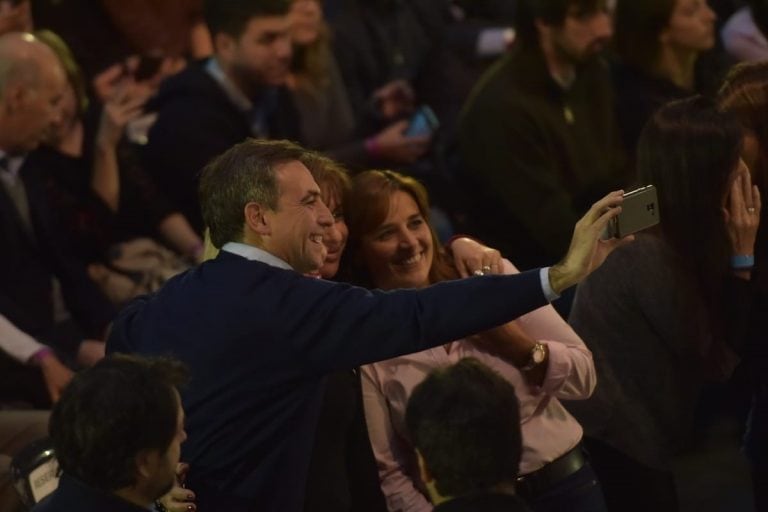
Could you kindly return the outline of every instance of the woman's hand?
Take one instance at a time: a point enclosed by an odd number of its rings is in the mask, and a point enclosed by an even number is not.
[[[752,184],[751,177],[748,169],[744,163],[740,162],[736,177],[731,185],[729,194],[726,204],[723,208],[723,212],[726,226],[731,243],[733,255],[753,255],[755,242],[759,225],[761,210],[761,200],[759,191],[757,186]]]
[[[494,274],[498,274],[502,273],[502,258],[501,253],[497,250],[486,246],[468,237],[461,237],[453,240],[449,245],[448,250],[452,253],[457,270],[461,277],[467,277],[473,275]]]
[[[104,148],[112,148],[116,147],[127,124],[142,115],[143,107],[149,97],[148,90],[144,87],[139,86],[130,79],[126,79],[124,83],[116,87],[112,95],[104,104],[97,135],[97,145]]]
[[[170,512],[192,512],[196,510],[196,506],[194,503],[195,497],[194,492],[183,487],[186,476],[189,469],[189,465],[185,463],[178,463],[176,471],[176,483],[172,489],[157,501],[161,504],[164,509]]]

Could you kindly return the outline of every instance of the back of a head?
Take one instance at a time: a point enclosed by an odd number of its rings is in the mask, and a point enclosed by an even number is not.
[[[136,480],[136,455],[143,450],[155,450],[164,454],[177,432],[178,406],[175,389],[187,380],[187,368],[178,361],[161,358],[143,358],[115,354],[104,359],[91,368],[76,375],[52,411],[49,428],[57,458],[63,472],[95,488],[110,492],[133,485]]]
[[[735,114],[745,127],[755,132],[763,146],[768,150],[768,99],[768,61],[759,62],[742,62],[730,69],[718,93],[718,104],[721,109]]]
[[[241,36],[251,19],[259,17],[284,16],[288,14],[291,4],[291,0],[205,0],[204,9],[204,18],[212,36],[221,33],[225,33],[237,39]]]
[[[218,249],[228,242],[241,241],[243,237],[244,209],[249,202],[256,202],[274,210],[277,206],[279,193],[275,172],[277,166],[292,161],[301,161],[306,151],[295,143],[281,140],[263,140],[249,139],[232,147],[209,163],[201,172],[199,186],[199,199],[204,222],[210,231],[211,242]]]
[[[638,69],[648,72],[652,70],[659,55],[660,44],[659,37],[662,32],[667,26],[674,10],[676,0],[618,0],[615,11],[615,35],[614,40],[617,53],[623,62]]]
[[[409,400],[406,412],[406,422],[413,444],[423,457],[440,495],[455,497],[489,490],[500,484],[514,483],[518,471],[522,448],[520,427],[519,406],[513,386],[496,373],[473,358],[467,358],[452,366],[434,371],[415,388]]]

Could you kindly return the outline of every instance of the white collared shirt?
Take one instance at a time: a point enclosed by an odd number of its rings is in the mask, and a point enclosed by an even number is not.
[[[287,270],[294,270],[288,263],[266,251],[254,246],[237,242],[228,242],[220,249],[230,253],[241,256],[249,260],[262,262],[271,266]]]

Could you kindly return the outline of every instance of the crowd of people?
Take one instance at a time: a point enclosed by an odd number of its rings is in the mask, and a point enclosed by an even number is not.
[[[696,477],[682,459],[707,456],[706,437],[718,421],[734,423],[731,457],[750,469],[755,508],[768,511],[768,354],[763,335],[768,302],[768,234],[762,206],[768,184],[768,8],[765,0],[157,0],[152,2],[0,0],[0,456],[0,510],[23,511],[6,466],[23,446],[49,432],[61,472],[58,488],[34,510],[308,511],[675,511],[692,509],[680,484]],[[623,193],[646,184],[657,188],[659,225],[619,239],[606,236],[606,226],[622,212]]]

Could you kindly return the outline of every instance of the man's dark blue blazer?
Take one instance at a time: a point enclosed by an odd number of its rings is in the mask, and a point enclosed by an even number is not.
[[[222,251],[219,257],[170,280],[158,293],[132,301],[116,318],[107,346],[107,351],[174,356],[191,366],[192,380],[182,394],[188,438],[183,447],[183,458],[192,465],[186,483],[196,493],[199,510],[301,512],[316,423],[327,373],[422,350],[499,325],[546,304],[537,270],[513,276],[491,276],[445,282],[422,290],[374,291],[307,277]]]

